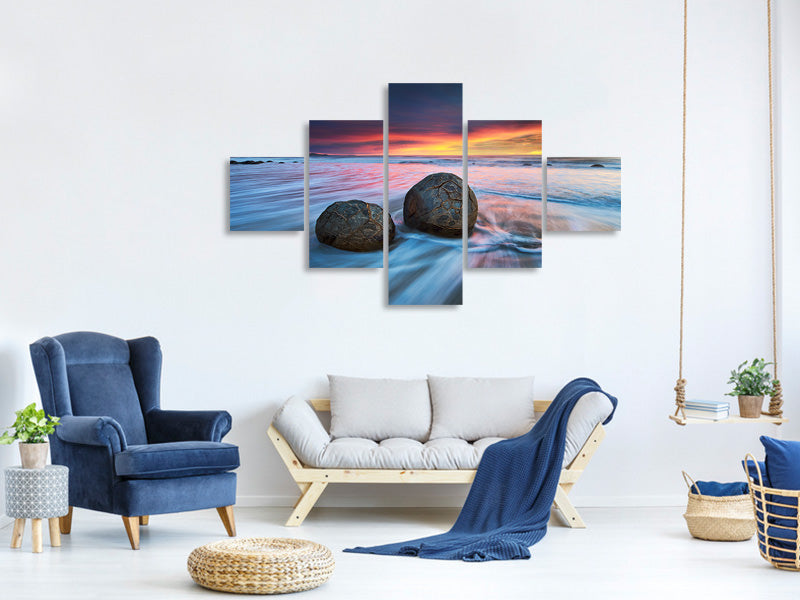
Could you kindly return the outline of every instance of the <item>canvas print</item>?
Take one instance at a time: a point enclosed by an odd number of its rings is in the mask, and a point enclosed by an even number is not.
[[[478,208],[477,222],[469,235],[467,265],[471,268],[540,268],[542,264],[542,190],[541,181],[542,124],[540,120],[469,120],[468,125],[468,185],[476,197]]]
[[[396,226],[396,236],[388,247],[388,299],[390,305],[458,305],[462,304],[463,222],[462,213],[463,169],[462,84],[406,84],[389,84],[388,163],[388,206],[391,218]],[[472,225],[477,217],[477,207],[472,207],[469,219]]]
[[[350,267],[379,268],[383,266],[384,221],[383,206],[384,183],[383,146],[383,120],[314,120],[309,123],[309,266],[313,268],[346,268]],[[393,239],[395,231],[390,225],[389,240]]]
[[[229,227],[231,231],[302,231],[304,227],[304,157],[231,157],[229,183],[230,205]]]
[[[546,231],[621,231],[621,158],[602,158],[548,157],[546,165]]]

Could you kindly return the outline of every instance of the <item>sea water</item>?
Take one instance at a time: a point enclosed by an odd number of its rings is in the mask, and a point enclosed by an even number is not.
[[[478,219],[468,241],[468,267],[538,268],[542,266],[542,198],[541,157],[528,155],[508,156],[470,156],[468,160],[468,184],[475,194],[478,202]]]
[[[617,158],[548,158],[546,169],[546,231],[619,231],[621,227],[621,160]]]
[[[304,157],[233,157],[237,161],[265,161],[261,164],[230,164],[230,231],[302,231],[304,218]]]

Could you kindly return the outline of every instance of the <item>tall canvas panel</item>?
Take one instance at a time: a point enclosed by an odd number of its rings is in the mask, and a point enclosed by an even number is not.
[[[548,157],[546,167],[546,231],[621,231],[621,159],[605,157]]]
[[[230,162],[229,189],[229,227],[231,231],[302,231],[304,227],[304,157],[231,157]]]
[[[542,191],[542,123],[538,120],[469,120],[468,125],[468,186],[475,194],[478,205],[478,219],[468,238],[468,268],[540,268],[542,264],[542,220],[543,214]]]
[[[395,239],[388,246],[388,299],[390,305],[460,305],[462,301],[462,274],[463,252],[462,231],[463,157],[462,84],[404,84],[389,84],[388,162],[388,205],[391,217],[397,228]]]
[[[384,183],[383,146],[383,120],[315,120],[309,122],[309,265],[313,268],[345,268],[349,267],[378,268],[383,267],[383,205]]]

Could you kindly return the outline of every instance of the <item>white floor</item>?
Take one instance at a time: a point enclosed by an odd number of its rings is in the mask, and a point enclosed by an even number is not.
[[[303,593],[310,598],[436,599],[587,598],[681,598],[736,599],[793,598],[800,589],[800,574],[775,570],[759,556],[755,541],[732,543],[703,542],[689,537],[680,508],[582,509],[588,530],[570,530],[553,521],[544,540],[534,547],[531,561],[469,563],[341,553],[344,547],[392,542],[443,532],[458,514],[454,509],[386,509],[316,508],[301,528],[282,527],[289,508],[242,508],[235,510],[239,536],[298,537],[321,542],[333,550],[337,565],[332,579],[321,588]],[[142,531],[140,552],[130,550],[120,517],[76,509],[71,536],[63,536],[61,548],[45,547],[43,554],[31,554],[30,529],[26,529],[22,550],[9,549],[10,527],[0,529],[0,598],[44,599],[220,597],[193,584],[186,571],[186,557],[194,547],[225,537],[215,510],[154,517]]]

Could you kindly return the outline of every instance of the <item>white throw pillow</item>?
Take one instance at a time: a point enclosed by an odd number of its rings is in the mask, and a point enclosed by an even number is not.
[[[441,377],[428,375],[433,415],[430,439],[447,438],[458,438],[471,441],[487,437],[513,438],[523,434],[530,430],[535,421],[533,389],[534,377],[495,378]]]
[[[333,438],[355,437],[377,441],[400,437],[423,441],[428,439],[431,422],[431,404],[426,380],[371,379],[329,375],[331,411],[331,434]]]

